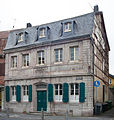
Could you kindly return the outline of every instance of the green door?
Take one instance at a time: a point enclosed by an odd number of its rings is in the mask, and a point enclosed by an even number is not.
[[[42,107],[45,112],[47,109],[47,95],[46,91],[37,91],[37,111],[41,111],[41,109]]]

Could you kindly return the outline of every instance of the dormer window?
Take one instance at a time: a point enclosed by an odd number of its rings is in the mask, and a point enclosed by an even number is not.
[[[39,39],[40,38],[46,37],[45,34],[45,28],[41,28],[40,31]]]
[[[68,32],[71,31],[71,22],[68,22],[64,24],[64,32]]]
[[[23,40],[23,33],[19,33],[18,40],[18,42],[22,42]]]

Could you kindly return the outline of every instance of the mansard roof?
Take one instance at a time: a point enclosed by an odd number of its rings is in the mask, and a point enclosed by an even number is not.
[[[60,40],[62,41],[67,39],[76,38],[78,37],[79,38],[83,36],[91,35],[93,31],[94,23],[94,16],[95,12],[91,12],[93,13],[90,13],[76,17],[62,20],[46,24],[30,27],[22,29],[11,31],[9,34],[7,44],[5,50],[14,48],[18,48],[26,46],[28,46],[36,44],[41,44],[60,41]],[[75,31],[74,29],[73,34],[65,35],[64,37],[63,32],[63,28],[62,28],[64,23],[66,23],[67,22],[71,22],[75,23]],[[49,37],[45,39],[38,39],[38,29],[41,28],[48,28],[49,30]],[[17,34],[22,33],[27,33],[27,40],[26,38],[25,42],[22,42],[18,44],[16,44],[17,42],[17,37],[16,39]]]

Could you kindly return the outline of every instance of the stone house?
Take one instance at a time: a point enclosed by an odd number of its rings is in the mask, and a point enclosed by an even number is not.
[[[5,70],[5,60],[3,50],[5,48],[6,42],[8,38],[8,35],[9,31],[1,31],[0,34],[0,111],[2,109],[3,111],[4,107],[4,84],[5,86],[4,82]]]
[[[108,75],[109,71],[108,58],[109,50],[110,50],[106,33],[104,21],[102,12],[98,11],[98,6],[94,6],[94,12],[83,15],[76,17],[58,21],[50,23],[37,26],[33,26],[29,23],[27,24],[27,28],[22,29],[13,31],[9,33],[7,44],[5,50],[4,48],[6,67],[5,75],[6,101],[6,107],[15,112],[32,112],[41,111],[41,107],[45,112],[65,112],[66,110],[76,116],[93,116],[94,107],[95,103],[99,102],[103,102],[108,99]],[[94,86],[94,81],[99,80],[100,84],[101,83],[99,88],[97,88],[97,95],[96,93],[96,89]]]

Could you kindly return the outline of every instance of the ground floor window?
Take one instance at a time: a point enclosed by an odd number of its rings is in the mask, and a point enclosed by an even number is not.
[[[70,94],[69,99],[70,97],[69,101],[72,102],[79,102],[79,84],[77,83],[71,83],[70,86]]]
[[[55,94],[54,101],[57,102],[62,102],[62,93],[63,95],[62,90],[62,84],[55,84]]]
[[[12,101],[16,101],[16,86],[11,86],[11,90],[12,94],[11,93]]]
[[[26,85],[27,86],[23,86],[23,101],[28,101],[28,86]]]

